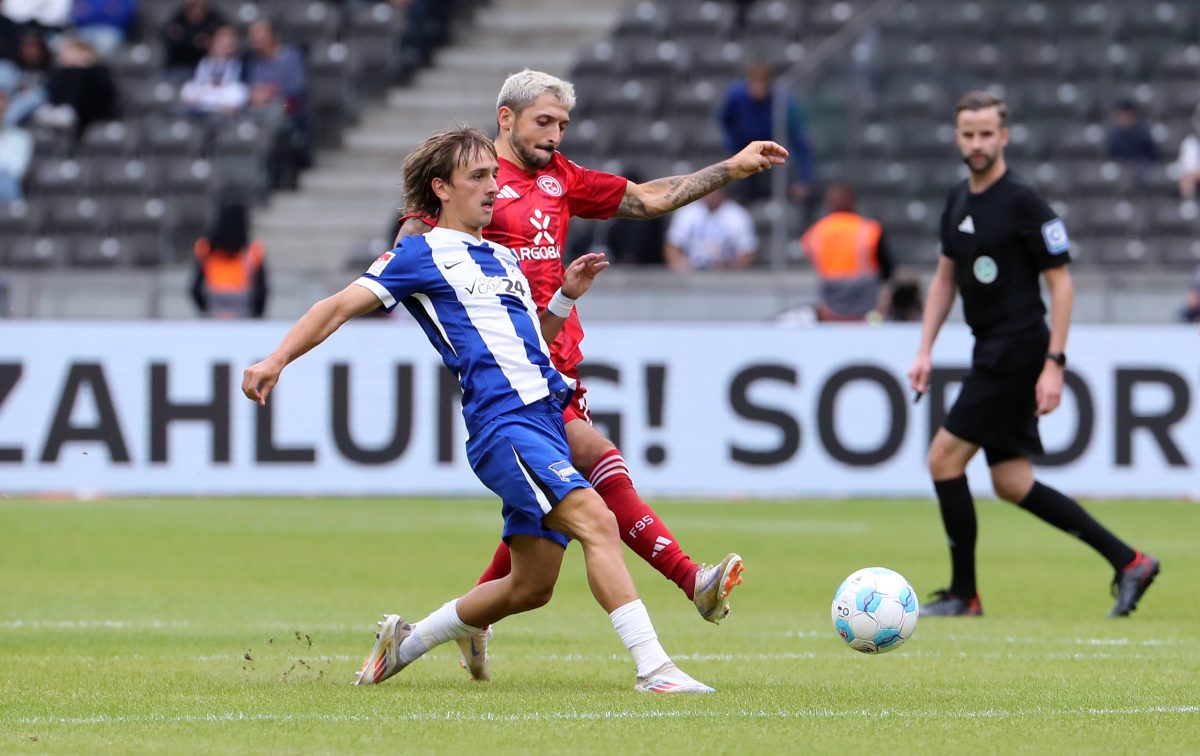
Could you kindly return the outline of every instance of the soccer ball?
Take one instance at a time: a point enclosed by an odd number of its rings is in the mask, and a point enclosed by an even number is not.
[[[919,609],[915,591],[903,576],[892,570],[879,567],[870,567],[856,571],[843,581],[835,593],[832,606],[833,624],[840,637],[853,649],[867,654],[884,653],[895,649],[911,636],[917,625]]]

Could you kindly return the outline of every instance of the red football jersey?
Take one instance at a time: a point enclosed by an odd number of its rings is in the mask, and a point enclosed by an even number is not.
[[[524,274],[531,284],[533,298],[538,308],[544,308],[562,283],[564,270],[562,256],[571,217],[607,219],[615,213],[627,189],[627,179],[611,174],[587,169],[575,164],[556,152],[550,163],[534,174],[527,173],[503,157],[499,158],[498,191],[491,222],[483,231],[484,237],[510,248],[516,254]],[[584,333],[576,311],[572,311],[562,330],[551,346],[551,356],[556,367],[570,377],[577,377],[577,365],[583,359],[580,346]]]

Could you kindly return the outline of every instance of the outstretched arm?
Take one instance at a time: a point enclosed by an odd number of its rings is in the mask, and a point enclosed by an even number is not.
[[[538,313],[543,337],[548,344],[556,338],[569,316],[575,300],[587,292],[598,274],[610,265],[604,254],[598,253],[587,253],[576,259],[565,269],[563,284],[551,300],[547,308]],[[551,307],[559,311],[554,312]]]
[[[616,212],[615,217],[645,220],[670,212],[733,182],[783,164],[789,152],[778,143],[767,141],[755,141],[730,158],[687,175],[661,178],[640,184],[628,183],[626,191]]]
[[[265,359],[247,368],[244,372],[242,386],[243,393],[250,399],[264,405],[268,395],[276,384],[284,367],[322,342],[349,319],[373,311],[382,304],[373,292],[355,284],[350,284],[340,292],[318,302],[294,324],[276,349]]]

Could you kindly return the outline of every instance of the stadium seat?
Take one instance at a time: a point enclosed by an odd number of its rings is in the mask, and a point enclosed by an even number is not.
[[[96,192],[105,197],[113,196],[154,194],[159,188],[161,178],[157,163],[137,158],[112,157],[96,161],[95,182]]]
[[[98,157],[115,156],[125,157],[133,155],[138,151],[142,136],[138,123],[131,121],[111,121],[94,124],[88,128],[81,139],[80,152],[85,155]]]
[[[30,236],[18,238],[4,257],[6,264],[18,268],[49,268],[62,266],[69,258],[69,240],[56,234],[52,236]]]
[[[0,234],[9,237],[35,235],[43,231],[43,221],[45,214],[45,207],[40,203],[33,203],[23,200],[16,200],[0,204]]]
[[[48,205],[48,224],[56,233],[101,234],[108,230],[113,220],[110,208],[106,199],[88,196],[54,198]]]
[[[1193,236],[1157,236],[1149,238],[1147,242],[1156,252],[1156,257],[1168,265],[1184,267],[1190,272],[1192,267],[1200,264],[1200,240]]]
[[[87,237],[80,240],[70,251],[70,262],[76,266],[92,268],[125,267],[132,264],[132,251],[127,248],[119,238],[110,236],[102,237]]]
[[[72,158],[40,160],[35,164],[29,181],[30,193],[35,196],[74,196],[87,189],[91,183],[91,177],[87,164]]]
[[[182,117],[154,117],[146,120],[143,144],[143,148],[146,153],[164,155],[197,156],[203,151],[206,139],[204,129],[195,121]]]
[[[745,34],[749,37],[774,35],[779,40],[792,40],[797,38],[804,25],[805,4],[786,0],[768,0],[751,6],[746,16]]]

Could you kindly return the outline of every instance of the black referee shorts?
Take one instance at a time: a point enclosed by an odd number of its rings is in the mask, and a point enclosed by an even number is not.
[[[1044,367],[1049,334],[1042,332],[1027,335],[996,337],[977,340],[973,353],[971,371],[964,381],[959,395],[948,415],[944,426],[951,434],[983,447],[989,467],[1016,458],[1040,455],[1043,451],[1036,412],[1036,383]]]

